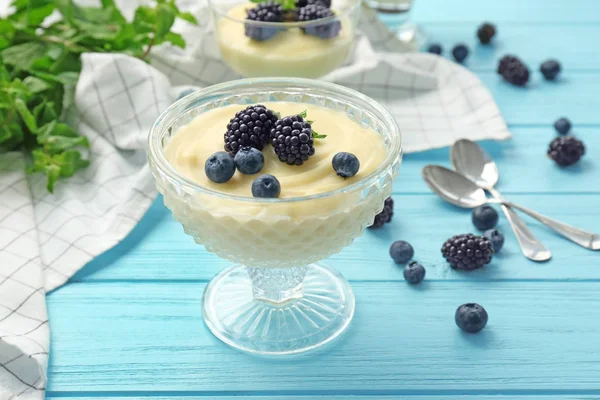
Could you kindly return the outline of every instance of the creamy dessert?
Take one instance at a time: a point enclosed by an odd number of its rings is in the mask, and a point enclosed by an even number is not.
[[[267,108],[278,112],[283,116],[298,114],[307,109],[307,119],[314,121],[312,126],[315,131],[328,137],[314,140],[315,154],[301,165],[290,165],[280,161],[270,144],[266,145],[262,152],[264,156],[264,166],[260,174],[270,174],[277,177],[281,185],[281,193],[279,198],[288,198],[315,195],[350,185],[373,173],[383,162],[388,155],[380,136],[370,128],[366,128],[353,121],[344,113],[317,106],[294,103],[279,102],[264,104]],[[257,175],[246,175],[236,171],[232,178],[224,183],[215,183],[206,176],[204,167],[207,159],[216,151],[223,150],[224,144],[223,135],[232,116],[246,107],[237,105],[215,109],[201,115],[179,130],[170,141],[165,152],[168,161],[183,175],[199,185],[227,194],[251,197],[251,185]],[[360,169],[355,176],[344,179],[339,177],[332,168],[332,159],[340,151],[352,153],[360,160]]]
[[[258,106],[231,105],[208,110],[174,132],[164,150],[165,158],[178,173],[197,186],[211,190],[213,194],[202,191],[184,196],[159,183],[158,188],[164,195],[164,201],[189,234],[199,243],[224,258],[254,267],[292,267],[315,262],[339,251],[363,232],[383,206],[384,200],[390,195],[393,172],[380,176],[373,175],[388,158],[389,154],[381,134],[349,117],[346,113],[311,104],[274,102]],[[252,113],[257,122],[259,113],[271,129],[269,136],[262,136],[260,130],[254,128],[255,136],[241,136],[241,121],[250,121]],[[271,183],[274,177],[279,187],[263,196],[255,192],[255,184]],[[258,152],[260,164],[248,164],[234,171],[231,166],[240,163],[240,156],[253,158]],[[228,173],[219,175],[209,168],[212,164],[226,168]],[[304,140],[305,148],[297,141],[281,139],[287,134]],[[370,176],[372,185],[353,185],[364,181]],[[312,137],[309,141],[301,134],[310,132]],[[293,150],[293,143],[299,144],[298,150]],[[259,199],[255,197],[274,197],[270,199]],[[253,142],[255,148],[245,147]]]
[[[249,11],[264,6],[251,3],[242,3],[230,9],[226,16],[216,16],[216,36],[222,57],[227,64],[238,73],[247,77],[283,76],[317,78],[325,75],[342,65],[351,52],[354,34],[354,16],[347,12],[343,17],[335,18],[333,12],[312,4],[288,13],[284,11],[285,15],[293,14],[296,21],[290,22],[284,21],[283,17],[277,18],[266,7],[264,15],[259,12],[253,14]],[[323,16],[328,22],[320,24],[318,20],[309,20]]]

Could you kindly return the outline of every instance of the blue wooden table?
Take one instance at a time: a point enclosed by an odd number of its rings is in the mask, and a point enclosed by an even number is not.
[[[49,369],[48,397],[53,400],[65,398],[131,399],[149,396],[157,400],[180,398],[311,399],[387,398],[460,400],[473,395],[479,400],[600,399],[600,254],[576,247],[531,220],[531,228],[555,254],[549,263],[537,264],[523,258],[505,220],[498,227],[508,235],[505,248],[486,269],[468,274],[453,272],[441,258],[440,246],[450,235],[473,231],[469,211],[457,209],[438,200],[421,181],[420,170],[426,163],[448,164],[448,149],[406,156],[394,189],[396,215],[392,224],[376,232],[371,231],[327,262],[350,279],[356,294],[357,312],[348,334],[326,353],[289,362],[256,359],[234,351],[215,339],[202,322],[200,300],[208,280],[228,263],[194,245],[158,199],[133,233],[121,244],[86,267],[72,282],[48,296],[52,335],[52,354]],[[473,51],[466,64],[488,85],[515,137],[509,142],[483,144],[498,162],[501,173],[500,189],[508,198],[582,228],[600,232],[600,0],[417,0],[415,18],[447,51],[457,42],[466,42]],[[579,166],[561,171],[545,155],[548,143],[556,136],[551,123],[563,114],[574,122],[574,131],[587,145],[587,154]],[[388,247],[397,238],[412,242],[418,258],[427,268],[427,282],[412,288],[403,281],[401,270],[389,260]],[[508,52],[522,57],[535,72],[529,89],[515,88],[500,81],[494,70],[498,59]],[[489,326],[479,335],[462,334],[453,323],[456,306],[474,301],[486,306],[490,316]],[[476,46],[475,29],[484,19],[496,22],[499,34],[493,47]],[[537,71],[541,61],[556,56],[565,69],[560,81],[548,84]]]

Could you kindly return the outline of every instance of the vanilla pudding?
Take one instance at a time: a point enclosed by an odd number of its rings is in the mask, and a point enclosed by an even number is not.
[[[282,29],[272,38],[262,41],[253,40],[245,35],[245,28],[246,10],[256,6],[254,3],[244,3],[235,6],[229,10],[227,16],[215,15],[216,35],[222,58],[230,67],[243,76],[252,77],[283,76],[317,78],[325,75],[342,65],[351,52],[355,30],[355,15],[347,15],[340,19],[342,29],[337,37],[326,39],[304,33],[298,24],[281,23]],[[319,23],[315,21],[312,26]]]
[[[323,259],[347,246],[371,224],[375,215],[382,210],[384,201],[391,193],[391,185],[400,162],[399,142],[390,142],[391,134],[370,114],[365,114],[354,108],[343,108],[339,111],[313,104],[260,101],[267,107],[283,116],[298,114],[305,110],[314,130],[327,138],[314,140],[315,154],[299,166],[291,166],[281,161],[275,156],[273,147],[269,144],[262,150],[265,160],[263,169],[256,175],[243,175],[236,171],[232,179],[222,184],[211,182],[204,173],[205,160],[224,147],[224,135],[229,121],[237,112],[246,108],[247,104],[227,105],[207,109],[174,130],[169,136],[162,139],[162,152],[166,161],[178,175],[175,179],[203,189],[199,190],[185,189],[160,173],[153,162],[149,163],[157,180],[157,186],[176,219],[183,224],[185,232],[194,237],[195,241],[223,258],[252,267],[287,267],[307,265]],[[275,199],[253,199],[250,188],[254,179],[263,174],[272,174],[281,182],[281,196]],[[332,167],[332,157],[341,151],[354,153],[360,161],[360,170],[354,177],[346,179],[337,176]],[[327,104],[339,110],[341,103]]]
[[[344,113],[313,105],[306,105],[295,103],[279,102],[265,104],[266,107],[284,116],[297,114],[306,109],[309,120],[315,121],[312,125],[314,130],[328,137],[315,140],[315,154],[301,166],[292,166],[280,161],[274,152],[272,146],[267,145],[263,151],[265,166],[259,174],[272,174],[281,182],[281,198],[288,198],[314,195],[345,187],[360,180],[374,172],[385,160],[387,152],[380,136],[370,128],[366,128],[349,119]],[[208,179],[204,170],[205,161],[215,152],[223,149],[223,135],[230,118],[246,107],[237,105],[231,105],[204,113],[176,132],[166,149],[166,158],[182,175],[202,186],[227,194],[251,197],[251,184],[258,175],[244,175],[237,171],[232,179],[225,183],[215,183]],[[332,168],[332,157],[340,151],[350,152],[357,156],[360,161],[360,170],[354,177],[343,179],[336,175]]]

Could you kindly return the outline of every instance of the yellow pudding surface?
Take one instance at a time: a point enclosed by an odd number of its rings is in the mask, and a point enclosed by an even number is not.
[[[262,41],[253,40],[245,35],[245,28],[246,10],[255,7],[255,3],[246,3],[233,7],[228,13],[229,18],[220,17],[217,21],[217,39],[222,56],[229,66],[242,75],[248,77],[290,76],[295,77],[317,78],[325,75],[342,65],[349,55],[352,47],[354,31],[354,25],[348,17],[341,20],[342,29],[338,37],[327,39],[323,39],[313,35],[306,34],[299,28],[287,28],[279,32],[272,38]]]
[[[251,197],[251,186],[254,179],[263,174],[270,174],[275,176],[281,184],[280,198],[287,198],[314,195],[345,187],[369,175],[381,165],[388,155],[382,139],[376,132],[357,123],[341,112],[314,105],[284,102],[264,103],[270,109],[279,113],[283,116],[294,115],[307,109],[307,119],[315,122],[311,125],[315,131],[328,137],[314,140],[315,154],[299,166],[291,166],[279,160],[270,144],[266,145],[263,151],[265,162],[264,168],[256,175],[243,175],[238,170],[230,181],[220,184],[210,181],[205,174],[204,167],[206,161],[213,153],[224,150],[224,134],[230,119],[239,111],[246,108],[241,105],[233,105],[208,111],[181,128],[174,134],[165,151],[166,157],[176,170],[187,178],[204,187],[228,194]],[[346,179],[337,176],[332,167],[332,159],[335,154],[342,151],[353,153],[360,160],[360,169],[356,176]]]

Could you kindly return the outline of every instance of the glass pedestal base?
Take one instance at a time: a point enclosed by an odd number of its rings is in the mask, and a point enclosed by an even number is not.
[[[224,270],[211,280],[205,291],[203,301],[203,315],[206,324],[213,334],[227,344],[239,350],[249,353],[267,356],[281,356],[298,354],[314,350],[328,344],[340,336],[349,325],[355,311],[355,300],[351,287],[345,278],[333,269],[313,264],[305,267],[293,268],[248,268],[244,266],[234,266]]]

